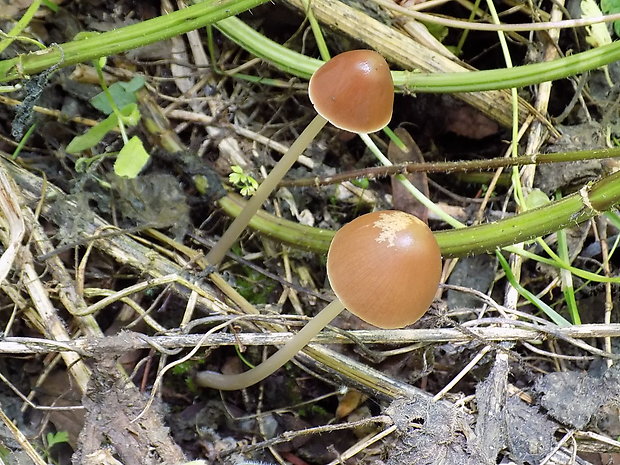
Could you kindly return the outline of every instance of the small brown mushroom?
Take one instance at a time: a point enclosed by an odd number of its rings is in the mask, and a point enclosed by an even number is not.
[[[226,253],[242,233],[251,219],[302,153],[309,145],[327,121],[344,130],[360,133],[376,132],[388,124],[392,114],[393,100],[393,84],[389,68],[383,57],[376,52],[368,50],[356,50],[342,53],[329,60],[314,73],[310,80],[309,89],[309,96],[318,114],[294,142],[248,201],[244,208],[227,229],[215,246],[208,253],[206,259],[213,266],[218,266]]]
[[[313,74],[309,84],[308,95],[317,113],[339,128],[348,131],[358,133],[369,133],[378,131],[388,124],[392,116],[394,93],[390,70],[385,60],[379,53],[369,50],[353,50],[341,54],[326,63]]]
[[[337,232],[330,246],[327,262],[327,274],[333,289],[338,298],[329,304],[313,318],[286,344],[263,363],[241,374],[227,375],[205,371],[198,373],[196,381],[199,385],[224,390],[240,389],[253,385],[268,376],[283,365],[308,343],[345,308],[369,323],[382,328],[398,328],[414,323],[425,313],[432,302],[440,280],[441,270],[441,256],[439,247],[430,229],[419,219],[407,213],[389,210],[366,214],[350,222]]]

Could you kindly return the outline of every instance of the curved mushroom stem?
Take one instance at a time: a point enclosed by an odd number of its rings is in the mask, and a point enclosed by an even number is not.
[[[292,358],[307,344],[344,309],[343,304],[337,299],[329,304],[307,323],[297,334],[275,353],[259,365],[245,372],[239,374],[227,375],[209,371],[203,371],[196,374],[196,381],[198,385],[222,390],[234,390],[243,389],[259,382],[274,372]]]
[[[231,247],[236,241],[246,227],[248,223],[295,162],[327,122],[327,120],[318,114],[304,130],[268,175],[247,203],[245,207],[230,225],[213,248],[209,252],[206,257],[207,262],[211,265],[218,266],[221,261]]]

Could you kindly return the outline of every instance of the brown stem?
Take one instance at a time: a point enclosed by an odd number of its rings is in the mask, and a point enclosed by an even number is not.
[[[417,172],[442,172],[446,173],[496,169],[495,168],[534,164],[543,164],[620,157],[620,147],[613,148],[568,152],[541,154],[507,158],[496,158],[481,160],[446,162],[406,163],[355,170],[322,178],[316,177],[282,181],[278,186],[283,187],[289,187],[320,186],[334,184],[353,179],[364,178],[374,179],[399,174],[405,174]]]

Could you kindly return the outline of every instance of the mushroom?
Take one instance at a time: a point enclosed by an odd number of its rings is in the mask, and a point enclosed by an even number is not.
[[[426,224],[413,215],[399,211],[387,210],[362,215],[346,225],[335,234],[329,249],[327,259],[327,274],[333,290],[337,297],[305,325],[292,339],[260,365],[240,374],[226,375],[209,371],[198,372],[196,381],[199,385],[223,390],[243,389],[264,379],[287,362],[308,343],[345,308],[367,322],[384,329],[400,328],[416,322],[427,310],[432,302],[440,280],[441,270],[441,253],[433,234]]]
[[[230,225],[213,248],[208,253],[206,259],[213,266],[218,266],[226,253],[238,238],[254,215],[277,185],[325,124],[329,121],[338,128],[357,133],[368,133],[377,131],[384,127],[391,119],[393,103],[393,83],[388,65],[382,55],[370,50],[354,50],[337,55],[322,66],[311,77],[309,85],[309,96],[318,114],[300,135],[261,184],[240,213]]]
[[[314,73],[309,82],[308,95],[317,113],[338,128],[355,133],[372,133],[380,130],[388,124],[392,116],[394,94],[393,83],[388,65],[385,60],[379,53],[369,50],[353,50],[338,55],[324,64]]]

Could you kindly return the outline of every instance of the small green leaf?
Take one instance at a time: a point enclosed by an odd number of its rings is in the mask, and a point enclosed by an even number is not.
[[[601,0],[601,9],[605,15],[620,13],[620,0]],[[617,36],[620,36],[620,21],[614,21],[613,24],[614,31]]]
[[[232,173],[229,174],[228,178],[230,183],[236,186],[243,184],[245,176],[247,176],[243,173],[243,169],[240,166],[236,165],[232,165],[231,168]]]
[[[117,127],[118,123],[118,117],[114,114],[112,114],[87,131],[83,135],[77,136],[67,145],[66,149],[67,153],[74,154],[91,148],[100,142],[107,133]]]
[[[59,6],[51,1],[49,0],[42,0],[42,4],[51,10],[56,13],[59,11]]]
[[[108,132],[114,129],[118,126],[118,119],[116,114],[112,114],[91,128],[84,134],[76,137],[68,144],[65,150],[71,154],[80,152],[92,148],[102,140]],[[121,110],[121,114],[126,123],[133,126],[140,120],[140,114],[136,103],[125,106]]]
[[[107,62],[107,57],[103,56],[94,61],[94,65],[100,69],[102,69],[106,66]]]
[[[243,168],[237,165],[231,165],[232,174],[231,172],[228,177],[230,183],[234,185],[240,189],[240,193],[245,196],[253,195],[258,187],[258,182],[252,176],[248,175],[243,172]]]
[[[194,370],[198,362],[191,360],[175,365],[172,369],[172,374],[179,376],[179,375],[183,375],[188,374],[193,368]]]
[[[109,86],[108,89],[114,102],[118,108],[122,108],[129,104],[137,102],[135,92],[142,88],[145,82],[144,77],[140,76],[136,76],[130,82],[117,82]],[[89,103],[105,114],[110,114],[113,110],[108,97],[105,92],[101,92],[91,99]]]
[[[49,448],[53,447],[54,445],[68,442],[68,433],[65,431],[59,431],[55,433],[48,432],[46,436],[47,446]]]
[[[121,150],[118,154],[114,167],[114,172],[119,176],[130,178],[135,178],[144,167],[150,158],[149,154],[145,150],[142,142],[138,136],[133,136]]]
[[[449,30],[446,26],[433,23],[429,22],[421,21],[422,23],[428,30],[438,41],[442,42],[448,36]]]
[[[134,103],[133,103],[126,106],[121,109],[121,114],[123,118],[123,122],[129,126],[133,126],[137,125],[140,120],[141,116],[138,106]]]
[[[612,42],[606,23],[599,23],[588,26],[585,28],[587,33],[586,38],[587,43],[594,47],[598,47],[609,44]],[[582,18],[597,17],[603,15],[597,4],[594,0],[582,0],[581,3]]]
[[[100,159],[102,155],[98,155],[98,156],[89,157],[83,156],[77,159],[76,158],[74,169],[75,167],[76,172],[81,173],[85,173],[92,164],[95,161]]]
[[[136,92],[142,88],[145,84],[145,80],[144,76],[139,75],[134,77],[128,82],[125,82],[121,83],[121,84],[127,92]]]
[[[543,206],[549,203],[551,201],[546,194],[541,190],[537,188],[533,188],[527,195],[525,201],[527,209],[532,209]]]

